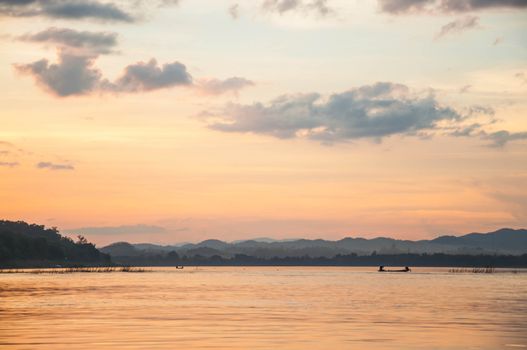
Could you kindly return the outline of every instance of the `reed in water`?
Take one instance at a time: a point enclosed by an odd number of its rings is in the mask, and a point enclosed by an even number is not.
[[[495,268],[491,267],[486,267],[482,268],[454,268],[449,270],[450,273],[494,273],[496,272]]]
[[[18,273],[41,274],[57,274],[80,273],[100,273],[123,272],[138,273],[150,271],[149,270],[142,268],[126,266],[122,266],[120,267],[79,267],[57,268],[33,269],[0,269],[0,273]]]

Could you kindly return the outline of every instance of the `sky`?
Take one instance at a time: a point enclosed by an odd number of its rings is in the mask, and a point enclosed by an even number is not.
[[[213,238],[227,241],[260,237],[293,238],[393,237],[403,239],[427,239],[442,235],[492,231],[502,227],[527,228],[527,0],[162,0],[150,1],[0,0],[0,218],[53,226],[70,235],[81,234],[99,246],[118,241],[163,243],[192,242]]]

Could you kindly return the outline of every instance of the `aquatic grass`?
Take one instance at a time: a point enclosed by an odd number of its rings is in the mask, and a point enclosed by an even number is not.
[[[32,269],[0,269],[0,274],[13,273],[43,274],[58,274],[81,273],[109,273],[116,272],[135,273],[139,273],[148,272],[151,271],[143,268],[126,266],[122,266],[118,267],[78,267],[56,268]]]
[[[449,270],[449,273],[482,273],[489,274],[497,272],[495,268],[491,267],[485,267],[483,268],[475,267],[473,268],[454,268]]]

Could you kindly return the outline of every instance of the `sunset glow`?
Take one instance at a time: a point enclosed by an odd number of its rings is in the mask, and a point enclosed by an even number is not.
[[[82,233],[98,246],[117,241],[171,243],[217,238],[228,241],[253,237],[337,239],[348,236],[426,239],[443,234],[457,234],[527,226],[527,10],[522,1],[468,8],[397,7],[397,0],[299,2],[286,8],[278,1],[249,1],[184,0],[140,2],[137,8],[122,0],[99,18],[58,15],[38,2],[34,17],[0,0],[0,124],[0,217],[57,226],[65,233]]]

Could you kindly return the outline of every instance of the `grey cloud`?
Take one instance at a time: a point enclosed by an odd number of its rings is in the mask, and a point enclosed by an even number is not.
[[[496,132],[490,133],[483,133],[482,136],[483,138],[491,141],[490,146],[495,147],[503,147],[510,142],[516,141],[527,140],[527,132],[510,132],[505,130],[501,130]]]
[[[72,19],[94,19],[104,21],[110,21],[133,22],[134,18],[129,14],[112,3],[103,3],[96,1],[66,0],[0,0],[0,14],[7,16],[22,17],[41,16],[53,18]]]
[[[117,44],[117,33],[109,32],[100,32],[78,31],[72,29],[52,27],[37,33],[24,35],[19,38],[25,41],[57,44],[65,48],[77,50],[82,50],[88,53],[101,54],[110,53]]]
[[[423,12],[427,11],[434,12],[450,13],[476,11],[494,8],[515,9],[523,9],[527,8],[527,0],[378,0],[378,3],[382,12],[394,14],[403,14],[408,13]]]
[[[461,18],[448,23],[441,28],[440,32],[436,35],[435,39],[439,39],[445,36],[453,34],[458,34],[470,29],[478,27],[479,23],[479,17],[475,16],[466,16],[468,17]]]
[[[70,229],[64,231],[72,234],[100,234],[104,235],[133,234],[142,234],[161,233],[165,232],[165,228],[157,226],[149,225],[140,224],[136,225],[109,226],[97,227],[86,227]]]
[[[297,8],[301,5],[301,1],[299,0],[265,0],[262,6],[265,10],[270,11],[276,12],[280,13],[280,14]]]
[[[278,13],[282,14],[286,13],[290,11],[299,10],[308,12],[313,11],[322,16],[326,16],[334,11],[327,5],[327,0],[313,0],[309,1],[303,0],[265,0],[262,5],[262,7],[265,11]]]
[[[20,164],[17,162],[6,162],[0,161],[0,167],[8,167],[10,168],[18,166]]]
[[[378,0],[379,5],[382,12],[385,12],[393,14],[412,12],[416,12],[424,10],[428,6],[436,2],[434,0]]]
[[[103,20],[116,21],[132,22],[133,18],[127,13],[110,3],[101,3],[90,1],[69,1],[53,2],[53,1],[49,4],[44,6],[43,10],[45,14],[51,17],[72,19],[91,18]]]
[[[232,77],[224,80],[214,79],[208,80],[204,80],[199,83],[199,87],[204,93],[216,95],[228,92],[237,92],[242,89],[246,87],[254,85],[254,82],[244,78],[240,77]]]
[[[192,77],[187,71],[186,66],[181,63],[177,62],[170,63],[159,66],[154,58],[147,62],[140,62],[126,67],[123,75],[116,81],[115,85],[116,91],[126,91],[131,92],[144,91],[148,91],[180,85],[190,85],[192,82]]]
[[[126,67],[122,76],[113,83],[103,78],[101,73],[94,65],[96,57],[90,56],[76,55],[60,52],[58,63],[50,63],[44,59],[30,64],[20,65],[15,65],[16,70],[21,73],[30,75],[46,90],[59,97],[88,94],[94,92],[133,92],[148,91],[180,85],[188,85],[192,83],[192,78],[184,65],[178,62],[165,64],[161,66],[153,59],[146,63],[140,62]]]
[[[458,12],[459,11],[473,11],[486,9],[491,8],[511,8],[516,9],[527,8],[527,0],[441,0],[441,7],[446,11]]]
[[[51,65],[46,59],[40,60],[30,64],[20,65],[15,65],[16,70],[21,73],[31,75],[35,79],[38,84],[51,93],[61,97],[85,94],[98,89],[102,83],[100,70],[93,68],[94,61],[94,57],[84,56],[79,56],[63,53],[59,54],[59,62]]]
[[[40,162],[38,163],[37,163],[36,167],[40,169],[59,170],[73,170],[75,169],[72,165],[68,164],[55,163],[49,162]]]
[[[456,137],[475,137],[490,141],[489,146],[504,147],[510,142],[527,140],[527,132],[511,132],[504,130],[489,133],[484,129],[495,122],[493,108],[476,105],[466,109],[464,113],[459,112],[450,107],[441,105],[430,92],[423,96],[411,92],[406,85],[382,82],[371,85],[363,86],[325,97],[317,93],[280,96],[268,104],[258,103],[246,105],[232,103],[226,106],[221,113],[203,113],[204,120],[208,122],[208,127],[214,130],[225,132],[252,133],[268,135],[279,138],[303,138],[329,144],[367,138],[377,141],[392,135],[430,137],[438,134]]]
[[[420,132],[433,131],[440,128],[441,123],[459,123],[464,117],[451,108],[440,106],[432,94],[422,97],[412,96],[408,88],[402,84],[384,83],[377,83],[373,85],[364,86],[330,96],[326,100],[318,93],[281,96],[268,104],[256,103],[249,105],[231,104],[226,107],[219,120],[210,123],[209,127],[217,131],[265,134],[280,138],[289,138],[300,137],[329,143],[364,138],[380,139],[393,135],[414,135]]]

